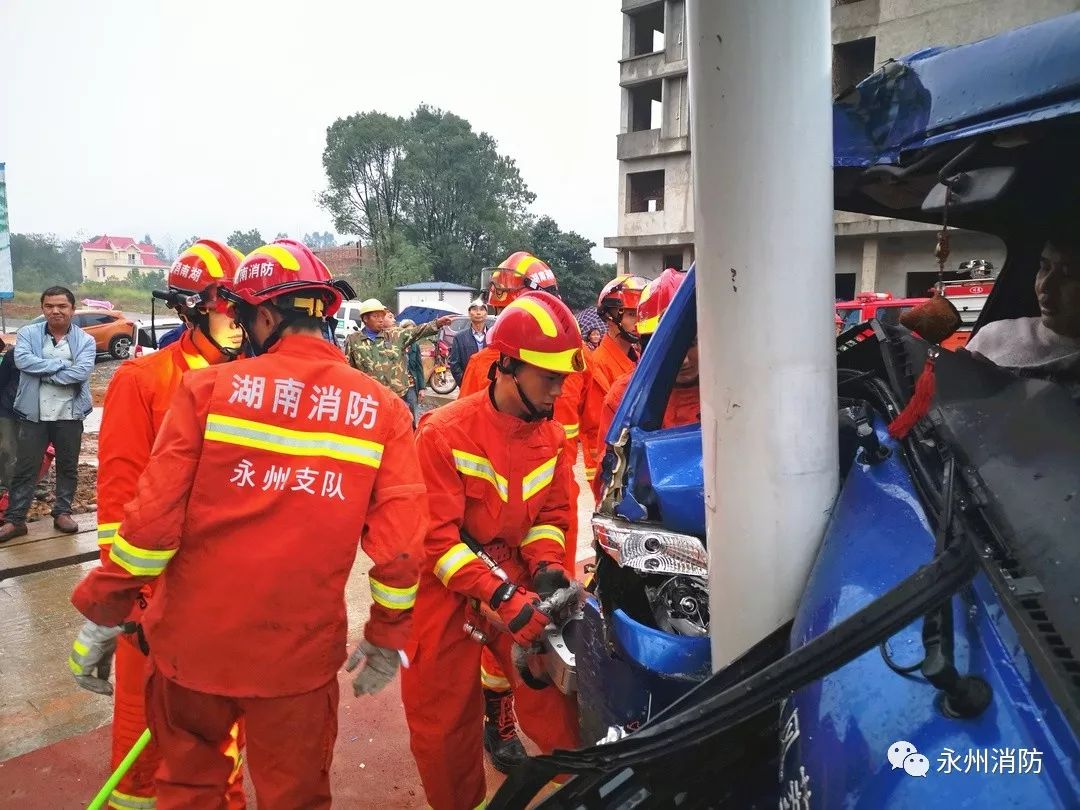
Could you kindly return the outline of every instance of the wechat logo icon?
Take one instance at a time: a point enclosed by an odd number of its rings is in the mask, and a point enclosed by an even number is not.
[[[893,770],[902,768],[909,776],[925,778],[931,766],[927,757],[919,753],[914,745],[906,741],[900,740],[893,743],[888,749],[887,758]]]

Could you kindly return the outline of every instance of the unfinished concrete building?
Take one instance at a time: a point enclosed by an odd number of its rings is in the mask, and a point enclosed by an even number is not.
[[[617,155],[620,162],[618,235],[604,239],[605,247],[617,249],[617,270],[652,277],[668,266],[688,268],[693,258],[694,217],[691,180],[685,15],[685,0],[621,0],[623,39],[620,79],[622,99]],[[932,45],[959,45],[1079,9],[1079,0],[842,0],[832,0],[833,88],[836,94],[861,80],[886,61]],[[837,212],[835,216],[836,252],[836,297],[849,299],[858,291],[890,292],[897,296],[923,295],[937,278],[934,250],[936,228],[925,224]],[[1005,248],[995,237],[959,231],[951,240],[952,253],[947,268],[955,271],[961,261],[986,258],[1000,268]]]
[[[620,162],[618,236],[605,238],[605,247],[618,249],[617,271],[653,277],[666,267],[688,268],[693,258],[693,208],[690,177],[689,101],[684,0],[622,0],[623,36],[620,82],[622,95],[620,130],[617,141],[617,155]]]

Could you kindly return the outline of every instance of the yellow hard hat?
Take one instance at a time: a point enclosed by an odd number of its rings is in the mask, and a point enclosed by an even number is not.
[[[369,298],[360,303],[359,310],[359,315],[363,316],[367,314],[384,311],[389,311],[387,307],[382,304],[378,299],[373,298]]]

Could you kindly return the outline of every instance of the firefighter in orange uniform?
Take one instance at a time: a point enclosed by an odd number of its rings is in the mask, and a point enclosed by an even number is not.
[[[489,650],[485,647],[481,659],[481,677],[485,699],[484,745],[496,769],[506,773],[525,759],[526,753],[517,733],[510,682]],[[527,252],[519,251],[512,254],[494,270],[489,284],[487,302],[489,308],[499,313],[525,292],[540,290],[558,296],[557,279],[548,264]],[[588,370],[567,374],[554,408],[554,419],[562,425],[565,435],[564,451],[572,467],[577,457],[580,433],[581,411],[588,382]],[[460,385],[459,398],[487,389],[493,383],[493,366],[498,362],[500,352],[489,344],[471,357]],[[571,474],[571,508],[565,546],[565,566],[571,578],[575,576],[578,523],[576,507],[579,491],[576,479]]]
[[[569,582],[563,567],[565,533],[569,524],[571,468],[563,450],[565,436],[560,426],[548,419],[566,376],[583,368],[581,337],[571,311],[554,296],[539,291],[520,296],[503,311],[489,335],[489,344],[500,353],[494,386],[428,414],[421,422],[416,441],[429,495],[430,516],[416,610],[416,649],[403,676],[403,696],[413,750],[428,801],[435,810],[472,809],[482,805],[486,797],[479,722],[483,714],[482,690],[473,680],[483,647],[465,629],[467,623],[479,627],[514,685],[518,717],[527,735],[545,751],[578,746],[576,704],[553,687],[537,690],[522,686],[510,659],[512,642],[527,648],[541,635],[550,618],[537,609],[538,602]],[[506,632],[500,632],[484,616],[487,609],[497,614]],[[506,573],[505,581],[483,560],[488,557]]]
[[[239,353],[244,335],[229,313],[218,287],[229,284],[244,255],[223,243],[204,238],[183,251],[169,271],[167,293],[154,293],[178,313],[188,328],[177,342],[151,355],[127,361],[120,366],[107,389],[99,438],[99,462],[97,483],[98,535],[102,564],[106,565],[113,541],[122,518],[124,505],[135,496],[137,480],[146,466],[166,412],[185,372],[233,360]],[[148,663],[134,635],[121,636],[116,650],[114,710],[110,769],[115,769],[147,727],[143,700]],[[108,807],[135,810],[154,807],[154,772],[161,759],[153,739],[110,795]],[[229,782],[228,807],[244,808],[238,738],[229,733],[223,743],[226,751],[235,758],[235,778]],[[143,587],[140,604],[152,597],[152,583]],[[130,618],[137,621],[142,610],[138,607]]]
[[[591,378],[589,387],[586,392],[583,413],[582,429],[589,437],[593,454],[590,465],[596,469],[602,459],[605,447],[605,436],[599,432],[604,399],[614,382],[620,377],[633,371],[639,357],[640,339],[637,332],[637,309],[641,293],[648,281],[640,276],[620,275],[605,285],[598,298],[597,312],[607,324],[607,333],[589,359]],[[596,475],[592,482],[594,494],[598,497],[600,476]]]
[[[668,428],[700,422],[700,396],[698,376],[698,350],[696,339],[688,351],[679,369],[663,415],[661,427]],[[687,274],[681,271],[670,268],[648,283],[639,298],[637,329],[643,351],[649,339],[656,332],[661,318],[670,305]],[[630,372],[618,378],[612,385],[603,401],[598,433],[599,441],[605,442],[611,424],[634,373]],[[598,498],[602,485],[599,480],[595,486]]]
[[[378,691],[394,677],[409,635],[427,512],[408,408],[387,389],[348,366],[340,350],[325,339],[327,320],[339,308],[343,294],[315,255],[299,242],[281,240],[253,251],[239,267],[228,296],[256,357],[186,375],[175,395],[148,464],[114,537],[107,562],[80,582],[71,601],[88,618],[73,646],[69,666],[79,679],[105,681],[116,641],[143,585],[160,575],[160,584],[142,619],[151,654],[146,696],[147,718],[163,760],[156,774],[157,810],[219,808],[233,765],[216,744],[239,718],[244,719],[249,766],[260,809],[330,808],[329,772],[337,726],[337,671],[345,657],[347,630],[344,591],[359,543],[374,563],[369,576],[373,602],[368,623],[347,670],[363,665],[352,686],[356,695]]]

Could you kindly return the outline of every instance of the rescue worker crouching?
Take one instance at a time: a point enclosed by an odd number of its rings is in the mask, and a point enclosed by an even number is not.
[[[526,759],[526,752],[518,736],[510,682],[495,658],[486,647],[482,653],[480,676],[485,701],[484,747],[496,769],[506,773]],[[559,297],[557,276],[546,262],[526,251],[516,251],[493,269],[487,292],[487,306],[499,314],[520,297],[532,291],[542,291]],[[568,374],[564,379],[561,392],[555,401],[553,416],[565,433],[564,453],[572,469],[581,443],[586,463],[592,454],[591,446],[579,442],[584,395],[589,383],[588,368]],[[486,339],[485,346],[470,357],[460,383],[459,398],[487,389],[494,380],[495,368],[501,352]],[[575,574],[578,527],[577,504],[579,489],[576,479],[571,475],[569,526],[565,534],[565,568],[572,578]]]
[[[373,600],[370,617],[348,668],[362,667],[353,685],[356,694],[377,692],[393,678],[409,635],[427,510],[408,409],[397,396],[348,365],[337,347],[325,339],[325,326],[343,299],[324,265],[302,243],[284,239],[253,251],[238,269],[229,295],[255,357],[230,366],[215,366],[183,378],[103,567],[90,573],[77,587],[72,602],[87,618],[68,664],[80,676],[105,680],[116,640],[142,586],[160,574],[163,586],[146,611],[143,626],[151,649],[146,713],[163,760],[156,777],[157,808],[219,808],[232,765],[215,744],[241,716],[245,723],[249,767],[260,809],[330,808],[329,772],[337,726],[337,670],[345,659],[347,628],[344,591],[359,543],[374,563],[369,576]]]
[[[428,801],[437,810],[479,807],[486,798],[480,720],[484,713],[482,689],[475,679],[484,640],[513,684],[517,716],[525,732],[544,751],[578,746],[576,703],[553,688],[534,690],[523,686],[510,662],[513,642],[527,648],[540,637],[549,619],[537,608],[540,599],[569,584],[563,565],[565,533],[569,524],[571,468],[563,449],[566,434],[549,418],[566,376],[583,368],[581,337],[571,311],[552,295],[532,291],[508,305],[489,334],[489,344],[500,353],[493,384],[486,390],[460,399],[423,417],[417,435],[417,446],[426,483],[431,514],[417,599],[415,645],[411,666],[403,674],[403,696],[413,750]],[[504,582],[483,558],[490,558],[507,576]],[[484,638],[475,637],[466,627],[477,627]]]
[[[97,483],[98,536],[102,565],[106,565],[122,517],[124,505],[136,495],[139,477],[145,468],[166,413],[185,373],[235,359],[244,336],[229,311],[220,290],[231,282],[244,255],[220,241],[202,239],[183,251],[168,271],[168,291],[154,293],[176,311],[186,326],[179,340],[160,351],[120,364],[106,392],[99,438],[99,459]],[[144,702],[146,657],[134,635],[123,635],[116,646],[115,689],[110,768],[115,770],[147,726]],[[110,808],[145,808],[154,806],[154,773],[161,759],[156,740],[152,740],[109,796]],[[227,796],[229,808],[245,808],[240,765],[241,736],[236,727],[221,742],[222,752],[234,759],[235,766]],[[113,692],[108,682],[77,675],[76,680],[91,691]],[[154,584],[143,585],[139,605],[152,598]],[[142,609],[138,606],[127,619],[140,622]]]

